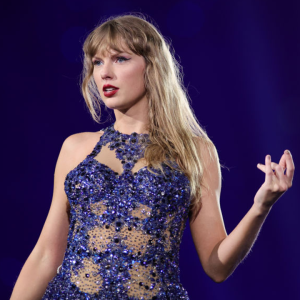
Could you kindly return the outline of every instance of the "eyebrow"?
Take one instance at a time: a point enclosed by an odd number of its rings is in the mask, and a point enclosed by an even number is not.
[[[112,55],[110,55],[108,56],[112,58],[119,55],[126,54],[132,55],[133,54],[125,51],[122,52],[118,52]],[[101,59],[101,57],[96,55],[91,58],[93,59]]]

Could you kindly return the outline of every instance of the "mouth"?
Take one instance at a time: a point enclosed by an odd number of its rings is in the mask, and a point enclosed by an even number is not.
[[[104,85],[103,88],[104,96],[109,97],[110,97],[117,93],[117,92],[119,88],[116,87],[108,84],[109,85]]]

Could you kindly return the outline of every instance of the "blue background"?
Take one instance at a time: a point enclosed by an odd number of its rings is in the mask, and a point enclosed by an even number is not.
[[[296,0],[231,0],[164,1],[116,0],[112,1],[78,0],[19,1],[1,2],[1,102],[2,154],[0,226],[1,230],[0,265],[0,299],[8,299],[21,268],[36,243],[47,215],[52,197],[54,167],[62,144],[65,138],[72,134],[87,131],[97,131],[109,124],[99,125],[92,121],[80,92],[79,78],[82,67],[82,56],[81,47],[85,37],[101,20],[112,15],[129,12],[140,12],[150,16],[166,38],[170,40],[183,67],[185,84],[188,88],[196,115],[217,147],[221,162],[230,169],[223,169],[223,183],[221,197],[221,206],[227,232],[231,232],[251,207],[256,192],[264,181],[264,173],[257,169],[256,163],[264,163],[265,154],[270,154],[273,161],[278,162],[284,150],[289,148],[297,165],[299,152],[300,72],[300,2]],[[300,299],[299,284],[300,280],[299,239],[300,220],[299,215],[299,180],[296,170],[293,186],[273,207],[251,252],[247,258],[225,282],[218,284],[212,281],[203,271],[191,238],[189,227],[185,231],[181,253],[181,279],[192,300],[203,299],[243,300],[254,299]]]

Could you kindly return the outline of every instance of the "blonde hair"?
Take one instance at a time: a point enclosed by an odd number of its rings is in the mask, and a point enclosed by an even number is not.
[[[144,57],[146,64],[146,69],[144,74],[146,94],[149,102],[148,117],[149,123],[148,130],[151,143],[146,147],[144,156],[151,173],[150,166],[163,171],[161,164],[163,162],[173,168],[177,168],[172,164],[168,164],[168,159],[176,161],[180,170],[189,178],[191,200],[190,215],[196,216],[201,207],[201,193],[204,186],[202,181],[204,166],[200,152],[208,150],[210,159],[217,154],[215,147],[204,129],[199,124],[189,103],[189,96],[183,84],[181,67],[173,55],[170,44],[166,41],[155,26],[146,20],[144,16],[140,15],[124,15],[110,18],[94,29],[85,40],[83,48],[84,54],[84,64],[81,88],[85,101],[93,119],[99,124],[101,117],[101,106],[102,100],[93,77],[93,66],[92,59],[98,50],[102,52],[112,49],[122,53],[121,41],[125,41],[126,46],[134,53]],[[200,151],[199,144],[204,146]]]

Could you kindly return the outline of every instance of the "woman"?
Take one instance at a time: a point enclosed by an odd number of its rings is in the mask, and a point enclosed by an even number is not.
[[[50,210],[38,242],[26,262],[16,283],[11,299],[190,299],[179,281],[179,247],[186,220],[189,216],[192,235],[202,266],[209,277],[217,283],[227,279],[250,250],[265,219],[275,202],[292,184],[294,165],[291,154],[286,150],[278,164],[272,162],[269,154],[265,158],[265,165],[258,164],[258,168],[265,173],[265,181],[255,196],[253,206],[233,231],[227,236],[220,208],[221,174],[217,151],[212,141],[198,123],[189,104],[188,97],[183,86],[180,68],[170,51],[169,46],[155,27],[141,17],[126,15],[107,20],[91,32],[84,43],[84,67],[82,85],[83,96],[94,120],[100,124],[101,112],[100,102],[114,111],[116,121],[99,132],[74,134],[64,141],[56,166],[53,198]]]

